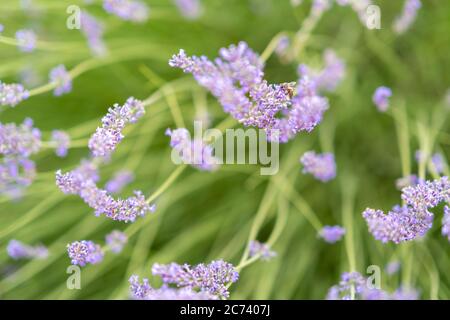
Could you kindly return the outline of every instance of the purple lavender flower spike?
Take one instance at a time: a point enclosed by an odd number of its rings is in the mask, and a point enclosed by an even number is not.
[[[72,89],[72,82],[71,77],[69,73],[66,69],[64,65],[58,65],[50,71],[49,75],[50,81],[55,83],[58,85],[57,86],[54,91],[54,95],[56,96],[60,96],[71,91]]]
[[[436,172],[438,174],[442,174],[444,171],[445,165],[445,161],[443,156],[439,153],[434,153],[431,158],[431,162],[433,166],[433,168]]]
[[[408,30],[415,20],[417,15],[417,11],[421,8],[422,5],[420,0],[406,0],[401,15],[396,18],[394,22],[393,27],[394,32],[398,34],[402,34]]]
[[[117,254],[121,252],[123,248],[126,244],[128,240],[128,238],[125,233],[122,232],[117,230],[114,230],[106,236],[105,241],[106,239],[106,244],[112,252]]]
[[[449,206],[445,206],[444,209],[444,215],[442,221],[442,235],[447,237],[449,242],[450,242],[450,210]]]
[[[267,244],[259,242],[260,241],[251,241],[249,247],[249,256],[252,257],[258,255],[260,255],[261,260],[266,261],[268,261],[275,257],[276,257],[277,253],[275,251],[271,250],[269,246]]]
[[[179,289],[171,288],[165,285],[158,289],[155,289],[151,287],[147,278],[143,279],[142,284],[139,280],[139,277],[136,275],[132,275],[129,280],[130,286],[130,294],[133,299],[138,300],[218,300],[218,297],[210,294],[210,293],[202,291],[199,292],[195,291],[188,287],[181,288]]]
[[[56,146],[55,152],[58,157],[63,157],[67,156],[68,150],[70,146],[70,139],[69,135],[65,132],[60,130],[53,130],[52,133],[52,138],[51,140]]]
[[[203,9],[200,0],[174,0],[174,1],[180,12],[186,19],[196,19],[200,16],[201,16]]]
[[[414,186],[407,187],[402,190],[402,199],[417,212],[421,212],[429,208],[433,208],[443,201],[448,201],[450,198],[450,182],[448,181],[448,177],[443,176],[439,179],[431,181],[427,181]]]
[[[28,118],[19,126],[13,123],[5,124],[0,123],[0,154],[7,156],[20,156],[26,158],[40,150],[41,146],[41,134],[39,129],[33,127],[33,121]]]
[[[149,8],[144,2],[137,0],[103,0],[103,8],[109,13],[113,14],[117,16],[123,20],[136,22],[141,23],[147,21],[149,17]]]
[[[107,52],[107,50],[103,40],[103,35],[104,31],[103,25],[99,22],[92,16],[83,10],[81,13],[81,32],[83,33],[87,40],[92,53],[97,56],[104,56]]]
[[[378,88],[377,88],[373,96],[373,102],[376,106],[377,108],[380,112],[384,112],[388,110],[389,104],[389,99],[392,95],[392,91],[391,89],[387,87],[382,86]]]
[[[24,259],[46,259],[48,256],[48,250],[44,245],[30,246],[25,244],[19,241],[15,240],[11,240],[8,244],[7,249],[8,254],[11,258],[15,260]]]
[[[173,263],[168,265],[154,264],[152,268],[153,275],[160,276],[162,280],[165,284],[174,284],[180,287],[198,288],[201,291],[207,292],[220,298],[229,298],[229,293],[227,287],[227,283],[235,283],[238,279],[239,275],[233,265],[222,260],[216,260],[207,265],[202,264],[192,267],[186,264],[180,265]]]
[[[37,38],[35,33],[31,30],[28,30],[24,29],[22,30],[18,30],[16,33],[16,39],[18,43],[19,49],[23,52],[31,52],[35,49],[36,45]]]
[[[112,194],[116,194],[121,192],[123,188],[134,180],[134,176],[132,172],[127,170],[123,170],[117,172],[112,179],[107,182],[105,186],[106,191],[107,191]]]
[[[397,273],[400,269],[401,265],[399,261],[394,261],[390,262],[386,265],[385,270],[388,275],[392,275]]]
[[[313,151],[308,151],[301,157],[300,162],[304,165],[303,173],[309,173],[313,175],[317,179],[323,182],[329,181],[335,178],[336,174],[336,166],[333,153],[329,153],[317,154]]]
[[[282,57],[286,54],[288,50],[290,45],[290,41],[289,37],[285,36],[282,36],[278,41],[277,45],[275,49],[275,54],[276,52],[277,56]]]
[[[360,273],[356,272],[352,272],[350,273],[346,272],[341,275],[341,281],[336,285],[331,287],[328,292],[326,299],[329,300],[349,300],[353,299],[358,300],[383,300],[388,299],[388,294],[380,289],[372,288],[368,287],[367,280]],[[352,291],[355,295],[352,297]]]
[[[320,230],[319,236],[329,243],[334,243],[338,241],[344,236],[346,231],[343,227],[337,225],[335,226],[324,226],[321,231]]]
[[[20,84],[5,84],[0,81],[0,106],[8,106],[15,107],[19,103],[29,97],[29,92]]]
[[[28,159],[18,156],[20,157],[5,157],[1,160],[0,167],[0,193],[12,199],[18,199],[22,196],[22,192],[26,187],[30,185],[36,176],[36,171],[34,162]]]
[[[98,264],[103,260],[104,254],[100,246],[91,241],[81,240],[83,241],[77,241],[67,245],[67,249],[69,257],[71,260],[71,264],[78,265],[82,267],[88,264]]]

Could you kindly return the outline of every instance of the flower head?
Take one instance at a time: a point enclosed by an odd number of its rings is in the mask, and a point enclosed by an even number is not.
[[[35,33],[31,30],[24,29],[22,30],[18,30],[16,33],[16,39],[18,43],[19,49],[24,52],[31,52],[35,49],[37,38]]]
[[[67,245],[67,249],[69,257],[73,265],[78,265],[82,267],[88,264],[98,264],[103,260],[104,254],[100,246],[91,241],[81,240],[83,241],[77,241]]]
[[[249,256],[252,257],[258,255],[260,255],[262,261],[263,260],[268,261],[275,257],[276,257],[277,253],[275,251],[271,250],[269,246],[267,244],[259,242],[260,241],[251,241],[249,247]]]
[[[401,265],[399,261],[391,261],[393,262],[389,262],[385,267],[385,270],[388,275],[392,275],[396,273],[400,270]]]
[[[421,8],[422,5],[420,0],[406,0],[403,9],[402,13],[396,18],[394,22],[393,27],[394,32],[398,34],[402,34],[408,30],[415,20],[417,15],[417,11]]]
[[[58,157],[64,157],[67,155],[68,149],[70,145],[70,137],[66,132],[59,130],[53,130],[52,133],[52,138],[51,140],[56,146],[55,152]]]
[[[106,236],[106,243],[110,250],[114,253],[120,253],[127,242],[128,238],[125,233],[122,232],[117,230],[114,230]]]
[[[356,272],[344,272],[341,276],[341,281],[336,285],[331,287],[328,292],[326,299],[329,300],[383,300],[388,298],[388,294],[381,290],[380,289],[372,288],[367,285],[367,281],[360,273]]]
[[[334,243],[340,240],[344,235],[346,231],[343,227],[337,225],[335,226],[324,226],[321,231],[320,230],[319,236],[329,243]]]
[[[89,46],[93,54],[97,56],[101,56],[105,55],[107,50],[103,40],[103,34],[104,30],[103,26],[97,19],[86,12],[82,10],[80,18],[81,26],[81,31],[87,39]]]
[[[0,106],[8,106],[15,107],[19,103],[29,97],[29,92],[20,84],[5,84],[0,81]]]
[[[445,206],[444,209],[444,215],[442,221],[442,235],[447,237],[450,243],[450,208],[447,206]]]
[[[387,87],[382,86],[378,88],[377,88],[372,98],[374,103],[380,112],[384,112],[388,109],[389,105],[389,99],[392,95],[392,91],[391,89]]]
[[[304,165],[303,173],[309,173],[313,175],[317,179],[323,182],[329,181],[335,178],[336,174],[336,165],[334,159],[334,155],[331,153],[316,154],[314,151],[308,151],[301,157],[300,162]]]
[[[50,71],[49,77],[51,82],[53,82],[57,84],[57,86],[54,91],[54,95],[56,96],[60,96],[71,91],[72,89],[72,82],[70,74],[67,71],[64,65],[58,65]]]
[[[40,150],[41,146],[41,133],[39,129],[33,127],[33,121],[28,117],[20,126],[13,123],[4,124],[0,123],[0,154],[7,156],[21,156],[26,158]]]
[[[174,1],[180,12],[185,18],[190,19],[196,19],[201,15],[203,10],[200,0],[174,0]]]
[[[134,176],[132,172],[127,170],[117,171],[113,178],[106,183],[105,187],[106,191],[107,191],[112,194],[116,194],[121,192],[123,188],[134,180]]]
[[[149,9],[147,5],[143,2],[138,0],[103,0],[103,7],[107,12],[115,15],[124,20],[142,23],[148,20],[149,14]]]
[[[17,240],[12,240],[8,243],[7,250],[8,254],[11,258],[15,260],[22,259],[44,259],[48,257],[48,250],[44,245],[30,246],[25,244]]]

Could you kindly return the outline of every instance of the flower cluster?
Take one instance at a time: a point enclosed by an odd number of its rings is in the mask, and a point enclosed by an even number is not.
[[[421,8],[422,5],[420,0],[406,0],[403,10],[400,16],[398,16],[394,22],[393,27],[394,32],[398,34],[402,34],[408,30],[415,20],[417,15],[417,11]]]
[[[309,151],[304,153],[300,160],[304,167],[303,169],[303,173],[308,173],[313,175],[317,179],[323,182],[329,181],[335,178],[336,174],[336,166],[333,153],[329,153],[317,154],[313,151]]]
[[[8,244],[7,248],[7,252],[10,257],[15,260],[24,259],[44,259],[48,257],[48,250],[44,245],[30,246],[25,244],[17,240],[11,240]]]
[[[76,265],[83,267],[87,264],[96,264],[100,263],[103,259],[104,253],[100,245],[96,244],[91,241],[81,240],[83,241],[77,241],[67,245],[67,250],[69,257],[71,260],[71,264]]]
[[[144,115],[145,111],[142,101],[136,99],[132,97],[129,97],[123,106],[116,104],[108,110],[108,112],[102,119],[102,127],[97,128],[96,132],[91,137],[88,144],[90,150],[94,157],[104,157],[108,158],[115,149],[117,145],[123,138],[122,131],[127,123],[135,123],[138,119]]]
[[[431,156],[431,162],[433,170],[438,174],[442,174],[444,172],[445,168],[445,161],[443,156],[439,153],[436,153]]]
[[[366,220],[370,231],[376,239],[385,243],[389,241],[396,243],[412,240],[425,235],[427,231],[431,228],[434,216],[429,210],[444,201],[449,201],[450,197],[450,184],[447,177],[443,177],[437,180],[422,182],[414,186],[409,186],[402,189],[402,198],[407,205],[401,206],[396,206],[389,212],[385,215],[382,210],[367,209],[363,212],[363,216]]]
[[[55,152],[58,157],[64,157],[66,156],[68,152],[68,148],[70,147],[70,137],[66,132],[59,130],[53,130],[52,133],[51,141],[55,146]]]
[[[112,194],[117,194],[121,192],[123,188],[134,180],[134,176],[132,172],[127,170],[117,171],[116,173],[111,180],[108,181],[105,186],[106,191],[107,191]]]
[[[107,246],[112,252],[117,254],[121,252],[123,248],[126,244],[128,242],[128,238],[125,233],[122,232],[117,230],[113,230],[112,232],[107,235],[106,234],[105,241]]]
[[[267,244],[259,242],[260,241],[251,241],[249,245],[249,256],[252,257],[259,255],[261,259],[261,260],[268,261],[275,257],[276,257],[277,253],[274,251],[270,249],[270,248]]]
[[[334,243],[338,241],[344,236],[346,231],[343,227],[337,225],[335,226],[324,226],[319,233],[319,236],[329,243]]]
[[[83,33],[87,40],[92,53],[98,56],[103,56],[107,50],[103,40],[103,34],[104,30],[103,25],[96,20],[93,16],[82,10],[80,18],[81,26],[81,32]]]
[[[197,19],[202,13],[203,9],[199,0],[174,0],[174,1],[180,12],[185,18],[190,19]]]
[[[139,280],[139,277],[136,275],[132,275],[129,280],[130,286],[130,293],[133,299],[138,300],[218,300],[218,297],[211,294],[207,292],[202,291],[198,292],[188,287],[178,288],[172,288],[164,285],[160,288],[156,289],[151,287],[147,278],[143,279],[142,284]]]
[[[450,242],[450,208],[447,206],[445,206],[444,209],[444,215],[442,221],[442,235],[447,237]]]
[[[5,84],[0,81],[0,106],[8,106],[15,107],[19,103],[29,97],[29,92],[20,84]]]
[[[236,270],[233,265],[222,260],[216,260],[206,265],[204,264],[200,264],[193,267],[187,264],[181,265],[173,263],[167,265],[155,264],[153,265],[152,270],[153,275],[160,276],[165,285],[173,284],[179,287],[185,287],[198,290],[201,292],[206,292],[220,298],[228,298],[229,294],[227,286],[229,283],[233,283],[237,281],[239,277],[239,274]]]
[[[377,108],[380,112],[384,112],[388,110],[389,104],[389,99],[392,95],[392,91],[390,88],[383,86],[377,88],[373,95],[373,99],[372,97],[373,102]]]
[[[25,30],[18,30],[15,35],[17,40],[19,49],[23,52],[31,52],[35,49],[37,40],[36,34],[31,30],[23,29]]]
[[[142,23],[148,20],[149,14],[149,8],[144,2],[136,0],[103,0],[103,7],[107,12],[115,15],[124,20]]]
[[[256,53],[251,50],[246,43],[240,42],[237,46],[233,45],[220,49],[220,57],[211,62],[206,56],[197,57],[193,56],[188,58],[183,49],[169,61],[169,66],[181,68],[185,73],[192,73],[198,83],[209,90],[220,102],[224,110],[246,126],[254,126],[265,130],[268,134],[269,139],[285,142],[292,138],[300,131],[310,132],[321,120],[324,112],[328,107],[328,101],[317,94],[315,84],[307,75],[303,76],[297,89],[298,94],[294,96],[295,83],[270,84],[264,79],[263,64]]]
[[[33,161],[29,159],[31,155],[38,152],[41,147],[41,131],[33,127],[33,121],[28,118],[19,126],[13,123],[5,124],[0,123],[0,153],[3,157],[0,163],[0,194],[5,194],[15,198],[19,197],[23,188],[29,186],[35,178],[36,172],[35,165]]]
[[[50,71],[49,75],[50,81],[57,84],[57,86],[54,91],[54,95],[56,96],[60,96],[71,91],[72,89],[72,82],[71,77],[69,73],[66,69],[64,65],[58,65]]]
[[[170,145],[173,149],[172,157],[177,157],[176,159],[172,159],[177,163],[179,162],[191,165],[199,170],[210,171],[215,170],[218,165],[218,159],[213,156],[213,148],[200,139],[193,139],[192,141],[188,129],[183,128],[173,130],[167,129],[165,134],[171,137]]]

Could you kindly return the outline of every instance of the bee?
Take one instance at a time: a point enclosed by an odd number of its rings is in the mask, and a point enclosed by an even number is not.
[[[295,91],[295,82],[290,82],[292,83],[286,83],[282,84],[282,87],[283,89],[289,96],[291,99],[294,95]]]

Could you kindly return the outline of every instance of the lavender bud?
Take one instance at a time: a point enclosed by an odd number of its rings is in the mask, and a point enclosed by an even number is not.
[[[32,246],[26,245],[19,241],[15,240],[11,240],[8,244],[7,249],[8,254],[11,258],[15,260],[24,259],[46,259],[48,256],[48,251],[46,247],[42,245]]]
[[[128,238],[125,233],[122,232],[117,230],[114,230],[106,236],[105,240],[107,245],[112,252],[117,254],[121,252],[123,248],[126,244],[128,240]]]
[[[380,112],[384,112],[388,110],[389,104],[389,99],[392,95],[392,93],[391,89],[387,87],[382,86],[378,88],[377,88],[373,96],[373,101],[376,106]]]
[[[200,0],[174,0],[174,1],[180,12],[186,19],[197,19],[202,13],[203,9],[201,5]]]
[[[336,165],[334,159],[334,155],[331,153],[316,154],[314,151],[308,151],[301,157],[300,162],[304,165],[303,173],[309,173],[313,175],[317,179],[323,182],[329,181],[335,178],[336,174]]]
[[[394,22],[393,27],[394,32],[398,34],[402,34],[408,30],[415,20],[417,15],[417,11],[421,8],[422,5],[420,0],[406,0],[401,15],[396,18]]]
[[[344,236],[346,231],[343,227],[337,225],[335,226],[324,226],[321,231],[320,230],[319,236],[329,243],[334,243],[338,241]]]
[[[88,264],[98,264],[103,260],[104,254],[100,246],[91,241],[81,240],[83,241],[77,241],[67,245],[67,249],[69,257],[71,260],[71,264],[78,265],[82,267]]]
[[[31,52],[35,49],[37,38],[35,33],[31,30],[27,30],[23,29],[25,30],[18,30],[16,33],[16,39],[18,43],[19,49],[23,52]]]
[[[69,135],[65,132],[60,130],[55,130],[53,131],[52,132],[52,138],[51,140],[56,146],[55,152],[58,157],[63,157],[67,156],[68,149],[70,146],[70,139]]]
[[[140,23],[144,22],[148,20],[149,14],[149,7],[143,2],[136,0],[103,0],[103,7],[107,12],[115,15],[122,19],[127,21],[131,21]]]
[[[251,241],[249,245],[249,256],[252,257],[258,255],[260,255],[261,260],[268,261],[277,256],[276,252],[271,250],[269,246],[267,244],[259,242],[260,241]]]
[[[118,171],[111,180],[108,181],[105,186],[106,191],[107,191],[112,194],[116,194],[121,192],[123,188],[134,180],[134,176],[132,172],[125,170],[121,171]]]
[[[0,106],[9,106],[13,107],[15,106],[22,101],[28,98],[29,96],[29,92],[20,84],[8,84],[2,83],[0,80]]]
[[[54,95],[56,96],[60,96],[71,91],[72,89],[72,82],[70,74],[67,71],[64,65],[58,65],[50,71],[49,75],[50,81],[57,84],[57,86],[54,91]]]

